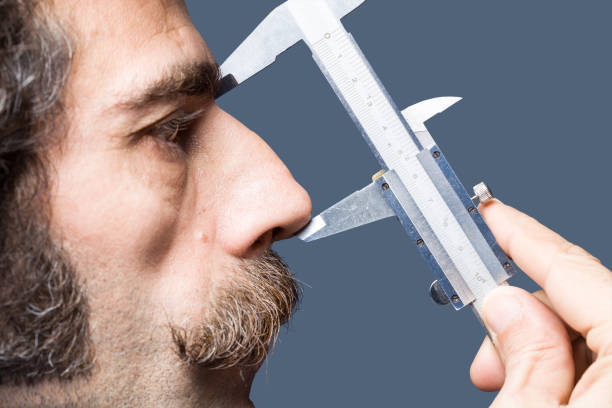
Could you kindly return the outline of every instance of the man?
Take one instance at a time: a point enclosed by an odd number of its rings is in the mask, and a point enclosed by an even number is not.
[[[299,290],[281,260],[269,249],[273,241],[291,237],[308,222],[311,206],[308,196],[264,142],[213,103],[219,75],[212,55],[190,21],[182,1],[110,0],[102,2],[1,0],[0,83],[1,270],[3,286],[0,290],[0,406],[122,406],[233,407],[250,406],[249,395],[253,375],[297,303]],[[473,365],[472,380],[484,390],[503,387],[496,402],[502,406],[574,402],[604,406],[610,397],[610,307],[611,273],[586,254],[527,217],[497,202],[482,209],[498,240],[521,267],[547,289],[550,307],[575,330],[576,346],[583,337],[598,356],[574,389],[574,362],[587,365],[586,354],[573,358],[570,340],[560,317],[533,297],[515,288],[500,289],[486,301],[485,318],[497,336],[501,361],[490,343],[485,343]]]

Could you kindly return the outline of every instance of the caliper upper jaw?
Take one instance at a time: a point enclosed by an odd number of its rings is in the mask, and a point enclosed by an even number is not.
[[[308,242],[323,238],[393,216],[394,212],[381,192],[381,183],[380,176],[385,172],[379,172],[373,178],[373,182],[364,188],[350,195],[313,218],[310,223],[296,236],[302,240]],[[457,97],[439,97],[422,101],[405,109],[402,114],[419,139],[424,148],[431,148],[435,143],[424,124],[427,120],[449,108],[461,99]]]
[[[403,110],[402,114],[405,119],[415,134],[424,149],[430,149],[436,144],[433,138],[428,131],[425,125],[425,122],[434,116],[446,110],[461,100],[461,97],[449,97],[447,96],[428,99],[417,103]]]
[[[236,49],[225,61],[220,67],[222,78],[221,85],[216,96],[216,99],[236,87],[274,62],[276,57],[295,44],[303,38],[303,34],[294,17],[287,3],[303,3],[320,2],[327,3],[334,15],[340,19],[362,4],[366,0],[289,0],[274,9]]]
[[[277,56],[302,39],[302,32],[296,23],[286,3],[275,8],[235,50],[225,61],[220,68],[223,79],[221,88],[216,96],[218,98],[274,62]]]

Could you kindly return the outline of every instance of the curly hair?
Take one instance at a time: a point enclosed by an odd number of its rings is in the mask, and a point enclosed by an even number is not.
[[[62,134],[62,95],[68,75],[72,55],[71,44],[65,32],[38,0],[0,0],[0,126],[0,383],[34,382],[52,376],[67,378],[90,370],[93,360],[93,349],[89,336],[87,304],[84,293],[65,253],[50,237],[46,200],[49,184],[49,167],[45,161],[45,152],[51,142]]]

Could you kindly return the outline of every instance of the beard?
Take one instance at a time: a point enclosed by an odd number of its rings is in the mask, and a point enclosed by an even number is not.
[[[225,369],[233,367],[258,367],[264,360],[277,339],[281,326],[287,322],[295,311],[300,300],[302,290],[279,255],[269,249],[260,258],[249,260],[241,260],[235,271],[234,277],[229,284],[219,289],[205,319],[196,327],[181,327],[174,325],[170,327],[175,350],[180,359],[188,364],[211,369]]]
[[[90,374],[95,361],[94,345],[91,337],[86,287],[78,278],[79,274],[70,260],[70,255],[53,239],[47,224],[20,217],[19,223],[15,222],[10,234],[1,237],[0,268],[0,348],[0,383],[36,383],[49,378],[70,379]],[[240,260],[232,272],[232,279],[215,293],[205,317],[197,327],[181,327],[170,324],[170,334],[177,356],[187,364],[214,369],[220,369],[241,366],[258,366],[264,360],[277,337],[281,326],[288,321],[299,303],[301,289],[283,261],[274,251],[270,250],[257,259]]]
[[[0,337],[0,383],[34,383],[52,377],[68,379],[89,373],[94,363],[94,349],[90,336],[86,293],[79,281],[66,253],[51,238],[48,227],[31,217],[15,217],[7,220],[7,227],[0,241]]]

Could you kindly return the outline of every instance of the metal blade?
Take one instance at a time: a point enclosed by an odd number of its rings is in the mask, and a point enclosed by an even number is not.
[[[394,216],[394,212],[382,195],[380,186],[374,182],[364,188],[352,194],[315,217],[311,221],[307,226],[297,237],[304,241],[308,242],[339,233],[348,230],[389,217]]]
[[[236,49],[221,66],[221,71],[223,78],[223,89],[217,96],[222,95],[273,63],[277,56],[302,39],[302,34],[286,4],[284,3],[272,11]]]
[[[415,132],[427,130],[424,124],[425,122],[434,116],[444,111],[462,99],[461,97],[438,97],[421,101],[403,110],[402,114],[410,126]]]
[[[215,97],[220,97],[252,76],[264,69],[275,61],[276,57],[299,41],[303,38],[303,32],[296,22],[288,5],[313,7],[313,0],[289,0],[273,10],[237,48],[226,60],[221,66],[222,81],[221,88]],[[366,0],[315,0],[321,2],[325,2],[339,20],[362,4]]]
[[[402,111],[403,116],[415,133],[418,140],[425,149],[429,149],[436,144],[433,138],[425,126],[425,122],[434,116],[444,111],[462,99],[459,97],[439,97],[422,101],[407,108]]]
[[[365,0],[326,0],[330,8],[338,19],[340,19],[351,12],[365,2]],[[311,0],[300,0],[303,1],[313,1]]]

